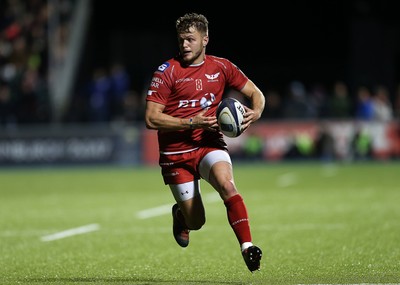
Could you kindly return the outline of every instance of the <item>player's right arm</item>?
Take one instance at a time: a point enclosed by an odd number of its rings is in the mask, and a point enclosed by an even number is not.
[[[204,116],[207,110],[202,110],[201,112],[190,118],[182,118],[174,117],[170,115],[163,113],[165,106],[159,103],[152,101],[148,100],[146,103],[145,120],[147,129],[166,130],[171,130],[169,131],[177,130],[194,129],[201,128],[205,129],[214,130],[217,125],[215,116],[210,117]]]
[[[165,106],[159,103],[151,101],[146,101],[145,120],[147,129],[166,130],[173,130],[190,129],[193,124],[193,118],[191,123],[190,119],[182,118],[177,118],[164,113],[163,112]]]

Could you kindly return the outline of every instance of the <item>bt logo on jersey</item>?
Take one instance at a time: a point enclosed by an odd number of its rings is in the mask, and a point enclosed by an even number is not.
[[[178,108],[179,108],[196,107],[196,103],[200,101],[196,99],[193,100],[180,100],[179,103]]]
[[[204,109],[209,108],[215,100],[215,95],[212,93],[206,93],[200,100],[196,99],[190,100],[180,100],[179,103],[178,108],[185,108],[189,107],[194,108],[198,106],[200,106]]]

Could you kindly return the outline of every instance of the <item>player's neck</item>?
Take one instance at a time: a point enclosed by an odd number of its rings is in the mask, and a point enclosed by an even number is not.
[[[194,60],[192,61],[187,62],[183,61],[182,62],[183,65],[188,66],[198,66],[203,64],[205,60],[206,56],[203,54],[201,55]]]

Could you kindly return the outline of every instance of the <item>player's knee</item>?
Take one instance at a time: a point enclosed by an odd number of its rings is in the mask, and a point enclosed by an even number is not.
[[[220,190],[220,194],[222,198],[228,198],[233,196],[238,193],[235,185],[233,181],[234,180],[226,180],[221,186]]]

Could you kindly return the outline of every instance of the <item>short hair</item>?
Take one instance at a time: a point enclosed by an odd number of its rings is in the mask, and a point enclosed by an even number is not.
[[[188,13],[176,20],[176,28],[177,34],[188,33],[190,28],[193,27],[198,31],[203,34],[207,34],[208,32],[208,21],[206,17],[204,15],[195,13]]]

